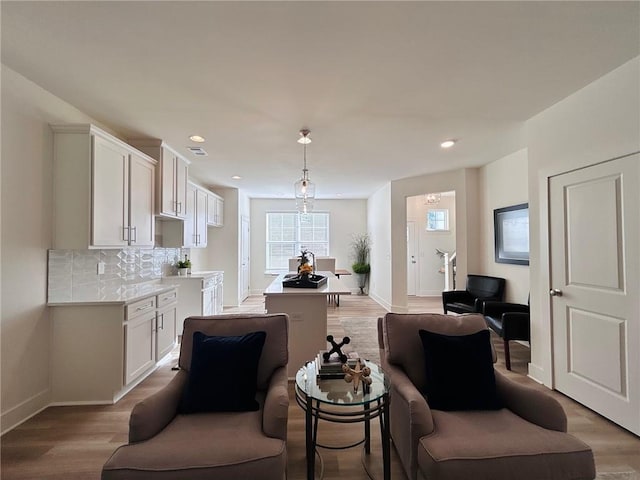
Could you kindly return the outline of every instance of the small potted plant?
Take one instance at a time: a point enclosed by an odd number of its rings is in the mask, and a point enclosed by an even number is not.
[[[188,258],[186,254],[184,260],[179,260],[176,265],[176,266],[178,270],[178,275],[181,276],[185,276],[189,274],[187,273],[190,273],[191,266],[191,262]]]
[[[371,241],[369,235],[365,233],[366,234],[358,234],[354,235],[351,245],[353,250],[354,263],[352,265],[352,269],[356,277],[358,285],[361,294],[364,294],[364,290],[370,270],[369,257],[371,246]]]

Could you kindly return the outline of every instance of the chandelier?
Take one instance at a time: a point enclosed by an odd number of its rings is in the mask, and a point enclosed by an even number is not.
[[[428,193],[430,194],[425,194],[424,199],[424,204],[427,205],[434,205],[439,203],[441,199],[441,194],[439,193]]]
[[[297,142],[303,144],[303,164],[302,177],[294,185],[294,190],[296,202],[296,208],[299,213],[310,213],[313,209],[313,203],[315,196],[315,185],[310,181],[306,161],[306,148],[309,143],[311,143],[310,130],[306,129],[303,129],[299,131],[300,137]]]

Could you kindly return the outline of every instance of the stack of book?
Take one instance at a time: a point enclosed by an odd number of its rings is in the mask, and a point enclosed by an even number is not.
[[[344,378],[344,373],[341,368],[343,364],[337,354],[331,355],[328,361],[324,361],[324,354],[327,350],[319,352],[316,358],[316,366],[317,374],[321,379],[334,378]],[[347,363],[351,368],[355,367],[359,355],[355,352],[349,352],[344,355],[347,355]]]

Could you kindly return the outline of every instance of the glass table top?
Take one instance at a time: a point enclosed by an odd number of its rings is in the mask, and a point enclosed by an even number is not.
[[[375,363],[368,361],[362,362],[372,370],[370,376],[372,380],[368,393],[364,393],[363,385],[361,381],[357,392],[354,391],[352,382],[347,382],[342,378],[323,379],[317,376],[316,361],[311,361],[299,369],[296,375],[296,388],[309,397],[320,402],[337,405],[360,405],[378,400],[389,391],[389,383],[381,368]]]

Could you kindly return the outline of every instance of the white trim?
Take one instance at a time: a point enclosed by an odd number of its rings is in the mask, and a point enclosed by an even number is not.
[[[41,412],[50,406],[49,400],[52,392],[47,388],[21,402],[15,406],[2,413],[1,418],[2,430],[0,434],[1,436],[13,429],[20,425]],[[7,424],[11,426],[5,428]]]
[[[535,364],[529,362],[528,367],[528,377],[540,384],[544,385],[545,372],[542,368]]]
[[[374,293],[370,292],[369,293],[369,297],[384,308],[386,310],[389,312],[394,311],[401,313],[403,313],[404,312],[399,312],[399,310],[392,310],[392,308],[391,304],[386,302],[381,298]],[[409,309],[404,308],[407,310]]]

